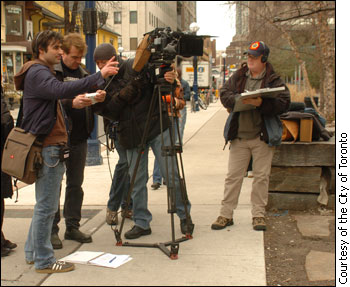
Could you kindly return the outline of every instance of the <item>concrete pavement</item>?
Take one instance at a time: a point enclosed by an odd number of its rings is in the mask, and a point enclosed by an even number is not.
[[[115,246],[116,240],[110,227],[105,222],[105,209],[111,183],[106,152],[102,153],[103,165],[85,167],[83,218],[80,230],[92,234],[93,242],[88,244],[81,244],[75,241],[63,240],[64,249],[55,251],[56,259],[61,258],[77,250],[96,251],[130,255],[134,259],[116,269],[76,264],[76,270],[62,274],[45,275],[36,273],[33,266],[27,265],[24,260],[24,245],[27,235],[35,202],[34,195],[34,185],[24,187],[19,190],[19,200],[15,204],[14,199],[6,199],[6,210],[3,230],[6,237],[19,245],[11,255],[2,259],[1,270],[2,286],[37,285],[47,286],[58,285],[66,286],[83,285],[205,285],[230,285],[251,286],[266,285],[263,233],[252,230],[250,208],[250,193],[251,179],[245,178],[238,209],[234,217],[234,226],[218,231],[211,231],[210,226],[219,214],[220,202],[223,195],[224,179],[227,171],[228,149],[222,150],[224,144],[223,127],[228,114],[219,102],[218,102],[210,105],[206,111],[191,113],[188,107],[187,121],[185,129],[183,158],[188,195],[192,205],[192,217],[195,224],[193,239],[180,243],[178,260],[171,260],[157,248],[119,247]],[[151,222],[152,234],[132,241],[144,243],[166,242],[171,240],[170,216],[167,212],[166,186],[162,186],[159,190],[154,191],[150,187],[152,180],[148,182],[149,192],[149,208],[153,215],[153,221]],[[109,157],[112,174],[117,160],[117,153],[113,152]],[[181,237],[179,218],[175,214],[175,226],[176,238]],[[154,156],[151,151],[149,159],[149,174],[152,174]],[[126,219],[123,234],[132,226],[132,221]],[[60,237],[62,240],[65,229],[64,222],[60,221]],[[64,200],[64,192],[61,197],[61,205]]]

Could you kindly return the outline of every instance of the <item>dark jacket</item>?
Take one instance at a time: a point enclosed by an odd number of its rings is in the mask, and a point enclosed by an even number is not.
[[[23,113],[22,128],[25,130],[30,132],[35,135],[46,135],[50,133],[56,121],[57,99],[74,98],[77,94],[81,94],[89,91],[93,86],[103,84],[103,79],[101,73],[99,72],[78,81],[70,82],[62,82],[56,79],[50,68],[43,63],[37,63],[38,60],[28,62],[24,65],[19,73],[15,76],[16,90],[24,90],[23,97]]]
[[[275,73],[271,64],[267,61],[266,68],[266,74],[262,81],[261,88],[270,87],[270,88],[275,87],[285,86],[286,90],[280,93],[276,98],[270,99],[264,98],[260,107],[257,108],[261,111],[262,123],[260,137],[264,142],[268,143],[269,139],[264,120],[264,116],[269,116],[280,115],[288,110],[290,103],[290,94],[288,88],[280,77]],[[235,96],[240,93],[244,92],[245,84],[247,80],[246,74],[248,70],[246,63],[243,63],[241,68],[233,75],[229,79],[221,89],[220,92],[220,99],[225,108],[233,110],[235,105]],[[237,136],[239,124],[239,112],[235,112],[233,115],[228,132],[228,140],[234,140]]]
[[[1,89],[1,160],[5,142],[9,133],[14,126],[13,118],[12,117],[9,111],[6,103],[4,99],[3,90],[2,86]],[[5,173],[4,174],[1,170],[1,199],[5,198],[12,197],[13,193],[11,178],[12,177]]]
[[[94,118],[93,111],[94,105],[80,109],[72,108],[73,99],[64,99],[61,101],[67,116],[70,132],[69,136],[71,145],[85,141],[90,135],[93,130],[94,126]],[[64,82],[64,75],[63,68],[61,62],[54,66],[55,75],[58,80]],[[79,67],[81,78],[87,77],[90,74],[80,66]],[[92,92],[96,91],[96,87],[88,92]]]
[[[141,90],[141,94],[136,95],[134,100],[129,103],[123,101],[119,96],[118,87],[114,92],[110,101],[105,101],[106,103],[101,115],[112,121],[119,121],[119,124],[117,128],[119,143],[126,149],[130,149],[138,147],[141,142],[142,136],[144,132],[146,123],[155,86],[152,83],[148,71],[148,66],[141,73],[139,81],[141,81],[142,88]],[[150,125],[146,139],[146,143],[153,139],[161,133],[160,122],[159,102],[157,98],[153,107],[150,113]],[[121,85],[130,84],[137,75],[132,69],[133,59],[124,62],[124,67],[123,77],[120,81]],[[163,131],[169,127],[169,119],[166,109],[162,109],[163,121]]]

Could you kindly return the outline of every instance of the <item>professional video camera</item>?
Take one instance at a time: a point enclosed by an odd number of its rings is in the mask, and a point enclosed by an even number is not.
[[[144,67],[146,63],[149,63],[159,67],[163,65],[167,66],[172,64],[176,56],[179,55],[184,57],[199,56],[203,56],[203,38],[208,36],[197,36],[173,31],[168,27],[166,28],[157,28],[149,33],[144,34],[144,38],[137,49],[133,69],[138,72]]]

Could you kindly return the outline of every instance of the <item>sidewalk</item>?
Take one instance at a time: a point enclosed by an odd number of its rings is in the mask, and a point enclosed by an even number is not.
[[[214,285],[259,286],[266,285],[263,233],[252,230],[250,207],[250,191],[252,178],[244,178],[239,205],[234,217],[234,226],[218,231],[212,231],[210,227],[219,214],[228,160],[228,147],[223,151],[224,142],[223,129],[228,114],[219,101],[210,105],[206,111],[191,113],[188,107],[184,139],[184,148],[183,159],[188,196],[192,204],[191,213],[195,226],[192,240],[181,242],[177,260],[171,260],[157,248],[119,247],[115,246],[116,240],[110,227],[105,222],[106,205],[111,181],[106,153],[102,153],[103,165],[85,167],[83,218],[81,222],[81,231],[92,234],[93,242],[88,244],[81,244],[75,241],[63,240],[64,249],[54,251],[58,260],[76,250],[89,251],[101,251],[110,253],[130,255],[134,259],[116,269],[76,264],[76,270],[68,273],[47,275],[36,273],[33,266],[27,265],[24,260],[24,245],[27,235],[35,202],[34,195],[34,185],[24,187],[19,190],[19,201],[14,203],[15,197],[6,200],[6,206],[3,230],[6,237],[19,245],[11,255],[1,259],[1,285],[6,286],[34,285],[51,286],[99,285],[103,286],[118,285],[156,286],[176,285]],[[149,208],[153,215],[151,224],[152,234],[133,241],[143,243],[167,242],[171,240],[170,216],[167,211],[166,186],[154,191],[150,187],[152,180],[148,180]],[[110,153],[110,165],[112,174],[117,160],[117,152]],[[176,238],[181,237],[179,218],[175,215],[175,226]],[[122,237],[125,243],[124,233],[132,226],[132,221],[126,219]],[[149,174],[152,174],[154,156],[150,151],[149,166]],[[64,219],[60,221],[60,239],[62,239],[65,231]],[[64,191],[61,197],[61,205],[64,200]]]

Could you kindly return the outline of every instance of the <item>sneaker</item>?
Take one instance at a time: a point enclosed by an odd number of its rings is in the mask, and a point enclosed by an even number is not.
[[[215,230],[219,230],[223,229],[227,226],[232,226],[234,224],[233,219],[229,219],[221,216],[219,216],[215,222],[211,225],[211,229]]]
[[[34,261],[32,260],[27,260],[26,258],[25,262],[26,260],[26,264],[31,265],[35,264],[34,263]]]
[[[181,219],[180,222],[180,226],[182,234],[186,235],[187,234],[193,235],[192,234],[194,229],[194,225],[190,216],[188,221],[187,221],[186,217],[185,219]],[[188,222],[188,224],[186,223]]]
[[[253,220],[252,225],[253,223],[253,229],[259,231],[265,231],[266,229],[266,222],[264,217],[254,217]]]
[[[12,241],[6,240],[4,242],[4,246],[3,244],[4,247],[9,249],[13,249],[17,247],[17,244],[10,242]]]
[[[118,215],[117,211],[113,211],[108,208],[107,207],[106,218],[106,223],[109,225],[117,225],[118,223]]]
[[[75,267],[74,264],[66,262],[60,261],[56,261],[56,262],[52,264],[46,268],[42,269],[36,269],[36,272],[39,273],[48,273],[46,274],[53,273],[57,273],[68,272],[74,270]]]
[[[60,239],[57,233],[52,233],[51,236],[51,242],[53,249],[62,249],[63,247],[62,241]]]
[[[74,228],[75,229],[67,229],[65,233],[64,238],[70,240],[74,240],[81,243],[91,243],[92,241],[92,237],[88,234],[86,234],[82,232],[78,229]]]
[[[147,229],[143,229],[140,227],[135,225],[132,227],[133,228],[124,234],[125,238],[130,239],[135,239],[140,237],[144,235],[148,235],[151,234],[151,228]]]
[[[153,183],[151,186],[152,189],[155,190],[159,189],[161,185],[160,183]]]

